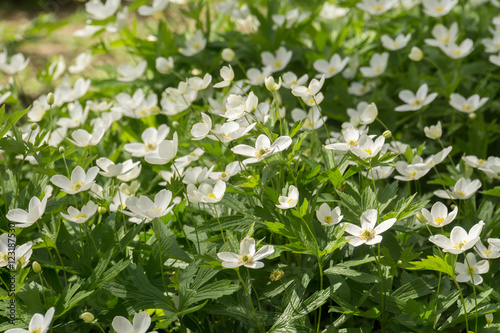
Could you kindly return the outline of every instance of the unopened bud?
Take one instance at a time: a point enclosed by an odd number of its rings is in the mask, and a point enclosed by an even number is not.
[[[37,123],[33,123],[31,126],[31,130],[33,131],[37,129],[38,125]]]
[[[49,106],[52,106],[54,104],[55,100],[54,94],[51,91],[47,96],[46,101]]]
[[[84,322],[89,323],[93,322],[95,318],[93,314],[89,312],[86,312],[82,314],[81,315],[82,320],[84,320]]]
[[[228,48],[224,48],[226,49],[223,49],[221,55],[223,60],[227,62],[231,62],[233,61],[235,57],[235,53],[232,49]]]
[[[416,213],[416,217],[419,222],[424,223],[426,222],[426,218],[423,216],[424,215],[420,213]]]
[[[282,269],[276,268],[278,269],[273,269],[270,276],[270,280],[273,281],[277,281],[281,279],[284,275],[284,271]]]
[[[473,120],[477,118],[475,117],[477,117],[475,113],[470,113],[468,117],[469,117],[469,119]]]
[[[62,146],[60,146],[59,149],[59,153],[61,153],[61,154],[65,152],[65,148]]]
[[[386,138],[388,139],[389,138],[392,136],[392,132],[389,130],[385,130],[387,131],[384,131],[382,135]]]
[[[402,265],[404,263],[400,260],[398,260],[397,263],[398,265]]]
[[[281,82],[281,77],[279,77],[279,80],[277,84],[272,76],[270,76],[265,79],[265,85],[268,90],[272,92],[274,92],[280,89],[282,81]]]
[[[97,210],[100,215],[101,213],[101,215],[107,212],[107,209],[105,207],[101,206],[99,206]]]
[[[192,68],[191,74],[195,76],[199,76],[201,73],[201,71],[199,69],[195,68],[193,70]]]
[[[453,204],[449,207],[453,210],[457,207],[455,204]]]
[[[34,273],[39,274],[42,270],[41,266],[40,265],[37,261],[34,261],[32,264],[32,268]]]
[[[173,121],[172,124],[173,127],[178,127],[179,126],[179,122],[175,121]]]
[[[408,56],[409,59],[417,62],[422,60],[424,55],[423,51],[419,48],[414,46],[411,50],[409,55]]]

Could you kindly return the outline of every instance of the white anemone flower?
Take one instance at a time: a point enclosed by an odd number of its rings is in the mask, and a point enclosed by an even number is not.
[[[357,6],[357,7],[365,12],[366,12],[373,15],[380,15],[386,12],[392,8],[397,1],[398,0],[363,0],[355,5]]]
[[[254,85],[259,85],[263,84],[266,78],[272,74],[272,70],[271,67],[265,67],[261,69],[253,68],[251,68],[246,71],[247,81],[249,84]]]
[[[439,139],[442,135],[442,126],[440,121],[437,121],[439,122],[435,125],[431,125],[430,127],[426,126],[425,125],[424,130],[425,136],[429,138],[434,140]]]
[[[193,137],[193,140],[200,140],[204,138],[209,134],[212,127],[212,121],[210,117],[204,113],[203,112],[201,113],[202,119],[202,123],[198,123],[194,124],[191,130],[191,133]]]
[[[429,16],[435,17],[439,17],[447,15],[454,7],[458,2],[458,0],[423,0],[423,5],[425,14]]]
[[[180,49],[179,52],[185,56],[192,56],[200,52],[205,49],[207,41],[204,37],[202,32],[201,30],[197,30],[194,35],[192,39],[188,40],[187,39],[185,43],[186,47],[184,49]]]
[[[295,73],[289,71],[289,72],[284,73],[282,76],[282,86],[290,90],[292,85],[296,85],[300,86],[304,84],[308,81],[308,76],[309,75],[305,74],[299,78],[297,76]]]
[[[450,94],[450,99],[449,103],[452,107],[458,111],[465,113],[471,113],[475,111],[481,107],[490,99],[486,97],[482,98],[477,94],[475,94],[468,98],[467,99],[461,95],[457,93]]]
[[[222,180],[226,182],[233,176],[239,173],[243,168],[242,164],[238,161],[233,161],[226,166],[225,171],[219,172],[212,172],[209,176],[211,179],[216,180]]]
[[[442,190],[438,190],[434,191],[434,195],[444,199],[459,199],[464,200],[469,198],[482,186],[481,181],[477,179],[473,180],[466,178],[460,178],[457,182],[449,191]]]
[[[163,142],[169,133],[170,129],[166,124],[161,124],[158,128],[150,127],[145,130],[141,135],[143,143],[128,143],[124,145],[124,150],[130,153],[135,157],[142,157],[151,152],[158,152],[158,145]]]
[[[69,128],[75,128],[82,125],[86,122],[88,115],[89,111],[89,107],[87,105],[84,110],[80,104],[77,100],[76,102],[68,104],[69,118],[63,117],[59,118],[57,122],[58,126]]]
[[[389,55],[389,53],[385,52],[381,54],[379,53],[374,53],[371,58],[369,64],[371,66],[360,67],[360,70],[363,76],[369,78],[377,77],[381,75],[385,72],[387,66]]]
[[[131,82],[136,80],[143,75],[146,69],[147,65],[147,61],[143,60],[136,66],[126,65],[122,65],[118,66],[117,70],[119,75],[118,81],[127,82]]]
[[[263,259],[274,253],[274,247],[270,245],[266,245],[262,247],[256,252],[255,249],[255,238],[246,237],[241,241],[240,246],[240,253],[238,254],[233,253],[229,252],[221,252],[216,255],[223,261],[222,266],[226,268],[236,268],[243,265],[248,268],[257,269],[264,267],[264,263],[258,260]]]
[[[113,329],[118,333],[146,333],[146,332],[151,324],[151,319],[149,314],[145,311],[136,314],[133,319],[133,323],[132,323],[124,317],[120,316],[115,316],[112,322]],[[149,333],[157,333],[155,331]]]
[[[472,52],[473,48],[473,41],[470,39],[466,39],[459,45],[455,43],[449,43],[445,46],[440,47],[443,52],[449,57],[453,59],[458,59],[463,58],[470,54]]]
[[[386,179],[394,172],[395,168],[390,166],[374,166],[376,167],[372,167],[369,171],[362,171],[363,176],[364,176],[371,180],[373,179],[375,180]]]
[[[222,77],[223,81],[213,85],[214,88],[221,88],[229,86],[232,82],[234,78],[234,72],[230,64],[227,66],[223,66],[220,71],[220,76]]]
[[[247,164],[256,163],[262,160],[267,157],[287,149],[291,145],[292,141],[291,137],[287,136],[282,136],[276,139],[272,144],[269,138],[266,135],[262,134],[256,139],[255,148],[244,144],[237,145],[231,149],[235,154],[251,157],[244,160],[242,164]]]
[[[319,221],[322,225],[329,226],[331,226],[340,223],[343,217],[341,213],[340,207],[335,207],[334,209],[330,209],[329,205],[327,203],[323,203],[316,212],[316,216]]]
[[[458,37],[458,23],[454,22],[448,30],[444,25],[440,24],[435,25],[432,30],[432,35],[435,39],[425,39],[424,42],[429,45],[442,48],[451,43],[455,43]]]
[[[297,205],[299,198],[299,192],[297,188],[293,185],[289,185],[291,186],[288,189],[288,196],[281,196],[278,198],[279,204],[275,207],[282,209],[288,209],[293,208]]]
[[[192,162],[197,161],[205,152],[204,150],[200,148],[196,148],[190,153],[184,156],[175,159],[175,167],[178,168],[183,168],[187,166]]]
[[[69,194],[73,194],[88,190],[95,183],[94,180],[98,173],[99,169],[97,166],[90,168],[86,174],[82,167],[78,166],[71,172],[71,180],[66,177],[62,175],[56,175],[51,177],[50,180],[54,185],[58,187],[63,191]]]
[[[195,91],[199,91],[207,89],[209,85],[212,81],[212,76],[208,73],[206,73],[203,78],[197,77],[192,77],[188,78],[187,82],[188,86],[189,89]]]
[[[172,57],[164,58],[166,57],[157,57],[155,61],[155,66],[159,73],[164,74],[168,74],[174,67],[174,61]]]
[[[100,0],[91,0],[85,4],[86,11],[90,15],[92,19],[99,20],[104,20],[114,15],[120,6],[121,0],[107,0],[104,5]]]
[[[169,0],[153,0],[153,2],[152,6],[147,5],[143,5],[138,8],[138,13],[143,16],[149,16],[161,11],[163,11],[167,6],[169,2]]]
[[[471,248],[475,245],[480,238],[480,234],[484,225],[484,221],[480,221],[472,227],[468,233],[466,230],[459,226],[453,228],[450,234],[450,238],[444,237],[446,236],[440,234],[429,237],[429,241],[442,248],[444,252],[448,252],[454,254],[458,254],[462,253]]]
[[[76,146],[82,147],[93,146],[97,145],[100,142],[104,135],[106,130],[103,123],[101,122],[96,124],[95,123],[92,133],[90,133],[83,129],[78,129],[71,133],[72,139],[67,138],[67,140],[74,144]]]
[[[345,152],[349,150],[353,147],[358,147],[360,138],[365,135],[363,131],[350,127],[352,128],[347,128],[342,131],[343,142],[337,142],[325,145],[325,148],[328,149],[339,150],[337,151]]]
[[[403,90],[399,93],[399,97],[402,101],[406,103],[395,108],[395,111],[401,112],[408,111],[416,111],[421,109],[422,107],[427,105],[434,101],[438,94],[434,93],[428,94],[428,87],[426,83],[425,83],[420,86],[415,94],[409,90]]]
[[[21,245],[17,246],[16,245],[14,249],[14,244],[17,244],[15,235],[7,233],[0,235],[0,267],[9,267],[12,269],[16,268],[17,264],[21,264],[21,267],[25,268],[28,264],[33,251],[32,248],[33,243],[31,241]]]
[[[393,39],[387,35],[382,35],[381,38],[381,42],[384,48],[393,51],[399,50],[405,47],[408,43],[409,42],[412,35],[411,33],[406,34],[408,35],[398,34],[395,39]]]
[[[211,168],[196,166],[198,167],[191,167],[185,170],[184,173],[183,183],[188,184],[197,184],[205,182],[209,177],[213,170],[215,166],[214,165],[210,167]],[[176,160],[176,164],[178,163]]]
[[[35,196],[31,198],[27,211],[18,208],[9,210],[6,216],[7,219],[12,222],[19,223],[17,227],[25,228],[30,226],[40,219],[43,215],[45,213],[47,201],[52,195],[52,187],[48,186],[45,190],[44,198],[40,201],[38,197]]]
[[[370,136],[364,135],[360,137],[359,142],[357,146],[351,146],[351,152],[358,157],[362,159],[372,158],[378,154],[381,150],[384,144],[385,140],[385,136],[380,136],[374,141]]]
[[[370,92],[371,92],[372,88],[373,88],[373,84],[368,83],[364,84],[360,82],[354,81],[352,81],[348,88],[348,92],[350,95],[357,96],[362,96]]]
[[[436,202],[432,207],[430,211],[424,208],[422,210],[422,214],[425,218],[428,224],[434,227],[439,228],[444,226],[450,223],[455,219],[458,212],[458,207],[455,207],[449,214],[447,208],[444,204],[440,202]]]
[[[303,109],[296,108],[291,111],[291,116],[294,122],[305,120],[300,130],[310,130],[317,129],[324,125],[324,122],[328,119],[327,115],[322,117],[320,112],[317,106],[313,106],[307,114]]]
[[[393,226],[396,221],[396,218],[392,218],[384,221],[376,226],[378,219],[378,215],[377,210],[373,209],[369,209],[362,214],[360,218],[361,227],[350,223],[345,223],[342,225],[346,227],[345,231],[351,235],[346,237],[351,245],[356,247],[363,244],[372,245],[377,244],[381,242],[383,237],[380,234],[389,229]]]
[[[292,51],[287,51],[285,47],[280,46],[274,54],[270,52],[266,51],[261,53],[262,62],[264,66],[271,68],[271,73],[277,72],[283,69],[287,66],[290,61],[293,54]]]
[[[128,166],[127,164],[128,168],[125,168],[125,163],[115,163],[109,159],[104,157],[100,157],[96,162],[97,166],[103,171],[99,171],[99,175],[100,174],[105,177],[113,177],[126,174],[128,172],[133,171],[131,170],[140,164],[140,162],[133,163],[130,159]]]
[[[488,260],[483,260],[476,262],[475,254],[471,253],[467,253],[464,263],[457,262],[455,266],[455,272],[458,273],[455,279],[459,282],[471,282],[475,285],[478,285],[482,283],[483,279],[479,274],[486,274],[489,270],[489,264]]]
[[[9,75],[13,75],[25,69],[28,65],[30,61],[30,57],[26,59],[24,55],[22,53],[18,53],[16,54],[11,57],[10,63],[6,62],[7,54],[5,50],[4,52],[0,53],[0,59],[4,58],[2,59],[5,61],[0,61],[0,68],[5,74]]]
[[[28,330],[19,328],[8,329],[5,333],[47,333],[49,329],[52,320],[55,312],[55,308],[51,307],[44,315],[37,313],[33,316],[30,322]]]
[[[480,239],[476,244],[475,247],[476,252],[484,259],[495,259],[500,258],[500,248],[490,243],[487,249],[483,244]]]
[[[172,192],[164,188],[155,195],[154,201],[143,195],[138,198],[134,196],[129,196],[125,201],[126,205],[130,212],[122,211],[125,214],[132,217],[130,221],[135,223],[139,223],[143,221],[149,222],[155,218],[158,218],[166,215],[170,213],[175,205],[169,206],[172,200]]]
[[[415,157],[411,164],[409,164],[405,161],[398,161],[395,166],[396,170],[401,174],[394,178],[403,181],[411,181],[420,179],[428,173],[432,167],[422,163],[418,163],[418,159],[416,164],[415,162]]]
[[[220,179],[213,187],[210,184],[206,183],[201,184],[198,188],[193,184],[188,184],[187,189],[186,187],[189,201],[196,203],[216,203],[220,201],[224,195],[226,188],[226,183]]]
[[[68,207],[68,214],[61,213],[62,216],[67,220],[76,223],[80,223],[78,224],[84,223],[89,219],[95,214],[97,210],[97,205],[92,201],[90,201],[79,210],[77,208],[71,207],[73,206]]]
[[[158,146],[158,151],[151,151],[145,154],[144,158],[148,163],[161,165],[166,164],[173,160],[177,154],[178,144],[178,137],[176,132],[174,132],[172,140],[165,140],[161,142]]]
[[[323,73],[326,78],[330,78],[341,72],[345,67],[349,61],[349,57],[342,59],[338,54],[334,54],[329,61],[322,59],[316,60],[313,65],[313,66],[320,74],[316,76],[320,78]]]
[[[80,73],[85,70],[86,67],[91,63],[92,57],[91,53],[89,50],[88,52],[84,52],[78,55],[75,61],[75,65],[73,65],[69,66],[68,71],[72,74],[76,74]]]

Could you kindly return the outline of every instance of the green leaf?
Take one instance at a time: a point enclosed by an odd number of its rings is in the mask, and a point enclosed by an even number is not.
[[[363,283],[379,283],[381,279],[377,276],[352,269],[338,265],[335,266],[330,268],[324,271],[325,274],[333,274],[345,276],[350,278],[358,282]]]
[[[414,261],[409,263],[414,265],[413,267],[409,267],[406,269],[413,270],[431,270],[441,272],[446,274],[454,278],[454,272],[453,268],[451,264],[451,257],[447,253],[444,260],[440,257],[434,256],[428,256],[427,259],[423,259],[420,261]]]

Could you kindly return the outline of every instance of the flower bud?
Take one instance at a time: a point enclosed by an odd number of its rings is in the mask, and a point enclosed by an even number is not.
[[[426,218],[423,216],[424,215],[420,213],[416,213],[416,217],[419,222],[424,223],[426,222]]]
[[[271,76],[270,76],[265,79],[265,85],[268,90],[272,92],[278,91],[281,86],[282,82],[281,80],[281,77],[279,77],[279,80],[277,84],[275,82],[274,78]]]
[[[178,121],[173,121],[172,124],[173,127],[178,127],[180,125]]]
[[[37,123],[33,123],[31,126],[31,130],[33,131],[37,129],[38,126]]]
[[[284,271],[282,269],[276,268],[278,269],[273,269],[270,276],[270,280],[273,281],[277,281],[281,279],[284,275]]]
[[[47,96],[46,101],[49,106],[52,106],[54,104],[55,100],[54,94],[51,91]]]
[[[389,130],[385,130],[387,131],[384,131],[382,135],[386,138],[388,139],[389,138],[392,136],[392,132]]]
[[[86,313],[81,314],[81,319],[85,321],[83,322],[89,323],[93,322],[95,318],[93,314],[89,312],[84,312]]]
[[[39,274],[42,270],[41,266],[40,265],[37,261],[34,261],[32,264],[32,268],[34,273]]]
[[[62,146],[60,146],[59,149],[59,153],[61,153],[61,154],[65,152],[65,148]]]
[[[469,117],[469,119],[473,120],[477,118],[475,117],[477,117],[475,113],[470,113],[468,117]]]
[[[231,62],[233,61],[235,57],[235,53],[232,49],[228,48],[224,48],[226,49],[223,49],[221,55],[223,60],[227,62]]]
[[[105,207],[101,206],[99,206],[97,210],[100,215],[101,213],[101,215],[107,212],[107,209]]]
[[[398,260],[397,263],[398,265],[402,265],[404,263],[400,260]]]
[[[417,62],[422,60],[424,55],[423,51],[419,48],[414,46],[411,50],[409,55],[408,56],[409,59]]]
[[[201,72],[198,68],[194,68],[191,70],[191,74],[195,76],[199,76],[201,73]]]
[[[494,317],[493,313],[489,313],[485,315],[485,317],[487,324],[488,327],[492,324]]]

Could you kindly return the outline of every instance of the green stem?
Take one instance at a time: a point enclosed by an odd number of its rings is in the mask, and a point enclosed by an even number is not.
[[[259,330],[263,331],[259,324],[259,320],[255,309],[252,301],[251,296],[247,287],[241,276],[240,272],[239,271],[239,267],[235,269],[239,279],[243,286],[246,292],[249,299],[250,304],[254,314],[256,321],[257,324],[259,328]]]
[[[226,249],[228,249],[224,234],[224,232],[219,218],[215,203],[213,204],[216,215],[217,220],[220,227],[221,233],[222,238],[224,243],[226,247]]]

